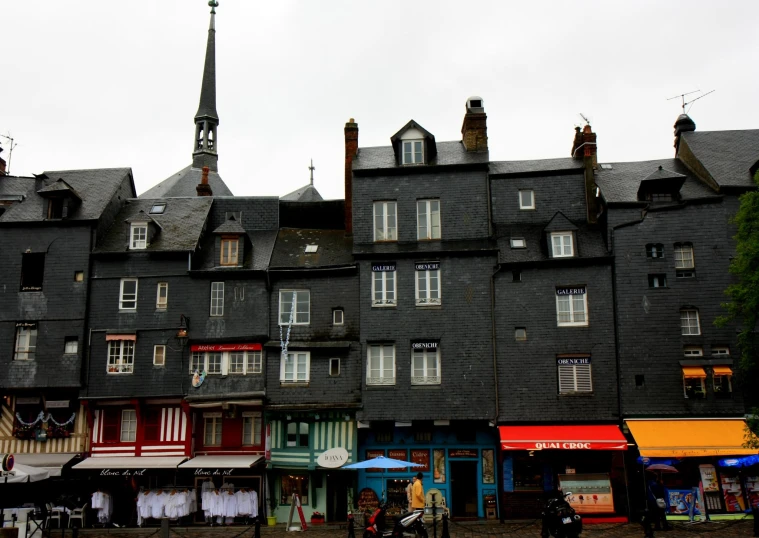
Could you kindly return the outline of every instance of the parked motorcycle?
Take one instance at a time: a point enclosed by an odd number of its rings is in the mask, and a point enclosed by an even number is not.
[[[558,491],[548,494],[542,514],[542,524],[541,537],[546,538],[550,535],[556,538],[577,538],[582,531],[582,520],[580,515],[576,513],[567,500],[567,498],[571,496],[571,492],[564,494]]]
[[[403,538],[405,534],[415,536],[418,538],[428,538],[428,534],[423,521],[424,509],[418,509],[402,515],[397,518],[392,526],[386,524],[387,503],[382,503],[368,519],[364,533],[362,538]]]

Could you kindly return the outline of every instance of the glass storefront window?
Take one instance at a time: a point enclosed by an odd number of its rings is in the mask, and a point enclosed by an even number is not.
[[[514,485],[515,491],[543,491],[544,487],[543,474],[543,464],[539,459],[532,457],[527,456],[523,457],[515,457],[513,470],[514,476]]]
[[[284,475],[281,479],[281,495],[280,504],[289,505],[292,499],[294,493],[299,495],[302,505],[308,505],[309,479],[308,475]]]

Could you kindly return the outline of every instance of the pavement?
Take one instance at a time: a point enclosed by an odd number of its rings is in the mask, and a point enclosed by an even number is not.
[[[460,522],[451,521],[449,525],[449,538],[503,538],[540,537],[540,523],[536,521],[510,521],[506,523],[481,521],[473,522]],[[717,538],[750,537],[754,536],[752,519],[722,521],[691,523],[678,521],[670,522],[672,530],[667,532],[655,531],[655,538],[694,538],[698,536]],[[195,526],[191,527],[169,527],[169,538],[255,538],[255,528],[242,526],[214,527]],[[597,524],[585,526],[580,538],[625,538],[629,537],[644,538],[643,528],[639,524],[625,523],[623,524]],[[145,528],[117,528],[81,529],[78,533],[78,537],[137,538],[163,538],[159,526]],[[319,526],[310,526],[303,534],[303,538],[348,538],[347,526],[343,524],[328,524]],[[272,527],[260,526],[260,538],[296,538],[297,532],[287,532],[285,525],[279,524]],[[71,530],[67,528],[67,533],[63,536],[53,529],[51,538],[71,538]],[[356,538],[362,538],[362,529],[355,529]],[[442,537],[442,529],[439,525],[437,536]],[[433,529],[429,528],[429,537],[433,538]]]

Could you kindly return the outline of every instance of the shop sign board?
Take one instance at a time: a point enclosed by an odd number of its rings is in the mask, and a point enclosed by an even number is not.
[[[456,458],[478,458],[478,453],[477,449],[449,449],[448,454],[449,458],[455,459]]]
[[[502,450],[542,450],[546,449],[551,450],[627,450],[627,444],[616,441],[522,441],[513,441],[503,442],[502,440],[501,445]]]
[[[422,467],[414,467],[413,470],[420,472],[430,472],[430,453],[429,449],[411,449],[411,460],[413,463],[420,464]]]
[[[406,449],[389,449],[388,452],[388,458],[395,459],[403,461],[407,461],[407,453]],[[388,470],[395,472],[403,472],[407,470],[406,466],[401,468],[394,468]]]
[[[237,351],[261,351],[263,346],[259,343],[241,343],[237,344],[197,344],[191,346],[191,351],[196,352],[205,352],[203,351],[212,352]]]
[[[344,465],[348,461],[349,455],[346,449],[340,447],[336,447],[327,450],[319,455],[317,459],[317,464],[322,467],[327,468],[338,468]]]
[[[113,469],[108,468],[104,469],[100,469],[99,476],[111,476],[115,477],[119,476],[123,476],[127,477],[132,476],[145,476],[147,470],[146,468],[138,469]]]

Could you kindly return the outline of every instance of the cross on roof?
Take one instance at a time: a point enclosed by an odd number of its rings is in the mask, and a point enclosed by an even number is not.
[[[311,159],[311,163],[309,167],[308,168],[310,171],[310,184],[313,185],[314,181],[313,172],[315,169],[315,167],[313,165],[313,159]]]

